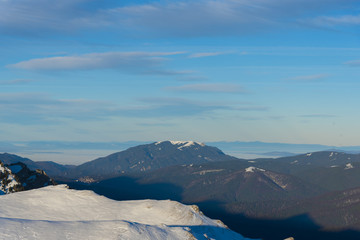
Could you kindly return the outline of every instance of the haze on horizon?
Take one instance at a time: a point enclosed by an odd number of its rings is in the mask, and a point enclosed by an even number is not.
[[[358,134],[360,115],[358,110],[360,78],[360,2],[353,0],[271,0],[231,0],[169,1],[161,0],[135,1],[65,0],[56,2],[48,0],[32,1],[18,0],[14,1],[0,1],[0,41],[1,45],[0,74],[0,130],[2,142],[41,141],[124,142],[128,141],[193,140],[204,142],[217,141],[253,141],[321,144],[338,146],[359,145]]]

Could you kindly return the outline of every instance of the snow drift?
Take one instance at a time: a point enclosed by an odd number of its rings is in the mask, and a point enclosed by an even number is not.
[[[0,196],[0,239],[120,239],[190,239],[211,239],[244,240],[242,236],[228,229],[219,221],[213,220],[203,215],[196,206],[187,206],[174,201],[167,200],[159,201],[155,200],[119,201],[111,200],[90,191],[69,190],[66,185],[58,185],[44,188]]]

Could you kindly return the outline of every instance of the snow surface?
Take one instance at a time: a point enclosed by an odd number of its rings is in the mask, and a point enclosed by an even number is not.
[[[0,196],[0,239],[97,239],[126,239],[133,240],[154,239],[158,240],[165,239],[205,239],[244,240],[242,236],[226,228],[221,222],[208,218],[201,213],[196,206],[187,206],[174,201],[167,200],[159,201],[153,200],[119,201],[111,200],[90,191],[81,191],[67,189],[66,185],[58,185],[44,188]]]
[[[260,168],[257,168],[252,166],[247,168],[246,167],[245,172],[253,172],[258,171],[265,172],[265,170]]]

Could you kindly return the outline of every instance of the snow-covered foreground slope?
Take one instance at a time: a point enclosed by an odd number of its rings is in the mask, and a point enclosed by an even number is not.
[[[0,196],[0,239],[97,239],[182,239],[217,239],[236,240],[245,239],[240,235],[224,227],[222,223],[212,220],[201,214],[195,206],[187,206],[174,201],[165,200],[161,201],[152,200],[130,201],[114,201],[89,191],[70,190],[64,185],[60,185]]]

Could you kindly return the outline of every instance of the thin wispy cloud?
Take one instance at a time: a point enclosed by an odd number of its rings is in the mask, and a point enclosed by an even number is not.
[[[305,115],[299,115],[299,117],[304,118],[333,118],[337,117],[336,115],[328,114],[309,114]]]
[[[230,109],[228,104],[218,102],[202,101],[185,98],[177,97],[147,97],[145,98],[139,98],[138,100],[143,107],[140,109],[146,109],[150,110],[159,109],[167,110],[164,112],[172,112],[179,108],[178,110],[184,108],[181,112],[192,112],[191,108],[200,112],[197,113],[219,109]],[[185,111],[188,106],[189,111]]]
[[[78,30],[91,29],[96,29],[102,27],[108,26],[110,23],[100,15],[102,8],[101,4],[97,7],[90,7],[89,1],[85,0],[64,0],[60,1],[42,0],[32,1],[26,0],[8,1],[0,1],[0,29],[1,33],[9,35],[16,35],[39,36],[50,35],[56,33],[76,34]],[[95,5],[100,0],[96,0],[91,2]],[[102,5],[106,6],[106,2]]]
[[[235,84],[215,83],[211,83],[213,84],[192,84],[165,88],[165,90],[179,92],[195,92],[214,93],[248,93],[242,86]]]
[[[62,71],[85,70],[113,69],[131,73],[148,74],[171,75],[175,75],[188,74],[188,71],[176,71],[164,69],[163,64],[167,59],[164,57],[181,54],[184,52],[107,52],[105,53],[94,53],[70,56],[63,56],[33,59],[9,65],[6,67],[11,68],[38,71]]]
[[[191,70],[184,70],[180,71],[172,70],[167,70],[163,69],[161,70],[149,70],[141,72],[144,74],[155,75],[172,76],[178,76],[186,78],[188,77],[191,78],[193,73],[194,74],[198,72]]]
[[[234,110],[241,111],[268,111],[269,109],[269,107],[261,106],[241,106],[239,107],[235,107]]]
[[[277,0],[268,1],[260,0],[244,0],[240,1],[230,0],[169,1],[162,0],[148,3],[132,4],[128,6],[115,1],[105,1],[95,0],[89,6],[89,1],[83,0],[65,0],[58,2],[47,0],[30,1],[26,0],[19,0],[15,1],[0,1],[0,28],[3,33],[13,35],[40,35],[59,32],[63,33],[76,34],[82,30],[106,28],[114,32],[140,36],[181,36],[185,37],[194,36],[237,35],[242,35],[266,30],[268,26],[284,26],[296,23],[295,19],[301,19],[321,9],[335,8],[344,5],[344,1],[338,0],[320,0],[316,1],[304,0],[295,0],[291,1]],[[340,22],[357,22],[357,16],[345,16],[336,20]],[[356,2],[355,0],[348,0],[347,3]],[[336,21],[329,18],[327,21]]]
[[[234,102],[218,102],[193,100],[189,99],[168,97],[166,98],[161,97],[159,98],[143,98],[138,101],[145,102],[150,105],[152,110],[156,109],[177,115],[177,112],[184,114],[197,115],[204,113],[214,113],[215,111],[222,110],[234,112],[251,111],[267,111],[269,107],[263,106],[258,106],[251,103],[243,102],[244,103]]]
[[[71,119],[78,120],[85,119],[90,120],[107,118],[110,115],[114,114],[115,105],[108,102],[80,99],[57,99],[53,98],[48,95],[39,93],[2,93],[0,96],[0,107],[2,110],[0,113],[0,121],[5,122],[27,124],[43,124],[48,122],[52,122],[56,119]]]
[[[266,27],[275,27],[296,24],[296,19],[301,19],[308,14],[319,11],[319,9],[325,9],[343,4],[345,2],[338,0],[333,0],[329,1],[323,0],[316,1],[304,0],[295,0],[291,1],[277,0],[270,1],[258,0],[245,0],[241,1],[229,0],[211,0],[209,1],[202,0],[198,1],[182,1],[168,2],[162,1],[156,3],[115,8],[108,11],[109,15],[112,14],[114,19],[118,19],[118,22],[122,22],[125,26],[130,27],[147,34],[179,36],[187,37],[192,36],[236,35],[242,35],[262,31],[266,31]]]
[[[148,127],[175,127],[176,125],[177,124],[169,123],[162,122],[160,123],[140,123],[136,124],[139,126]]]
[[[323,26],[328,26],[347,25],[360,25],[360,15],[344,15],[342,16],[323,16],[317,17],[313,19],[308,20],[307,22],[312,23],[316,25]]]
[[[193,71],[191,75],[186,75],[180,76],[177,78],[179,81],[186,82],[200,82],[198,81],[202,82],[208,80],[209,80],[209,78],[205,76],[198,75],[198,73],[194,71]]]
[[[311,75],[306,75],[293,77],[286,79],[288,80],[297,81],[301,81],[308,82],[321,80],[326,78],[329,77],[329,74],[315,74]]]
[[[200,53],[196,53],[189,55],[189,58],[198,58],[209,57],[222,55],[229,54],[228,52],[202,52]]]
[[[100,101],[85,99],[57,99],[45,94],[37,93],[4,93],[0,95],[0,107],[2,110],[0,113],[0,122],[24,125],[29,125],[58,124],[63,121],[69,120],[74,121],[81,121],[86,120],[86,122],[97,121],[105,121],[114,117],[131,118],[152,118],[183,117],[196,116],[209,113],[216,115],[216,111],[222,110],[229,111],[262,111],[266,108],[248,104],[202,101],[180,98],[143,98],[136,101],[131,105],[123,105],[108,101]]]
[[[185,37],[194,36],[208,36],[222,34],[242,34],[256,31],[254,26],[268,26],[272,21],[265,18],[264,6],[260,8],[254,1],[244,1],[240,2],[229,0],[224,1],[180,1],[154,4],[141,5],[112,9],[109,11],[115,19],[120,19],[117,21],[125,23],[124,19],[126,19],[126,23],[125,27],[129,27],[147,34],[169,36],[181,36]]]
[[[344,64],[351,66],[357,67],[360,66],[360,60],[353,60],[351,61],[345,62]]]
[[[14,79],[12,80],[3,80],[1,81],[0,79],[0,85],[11,85],[26,84],[34,81],[30,79]]]

